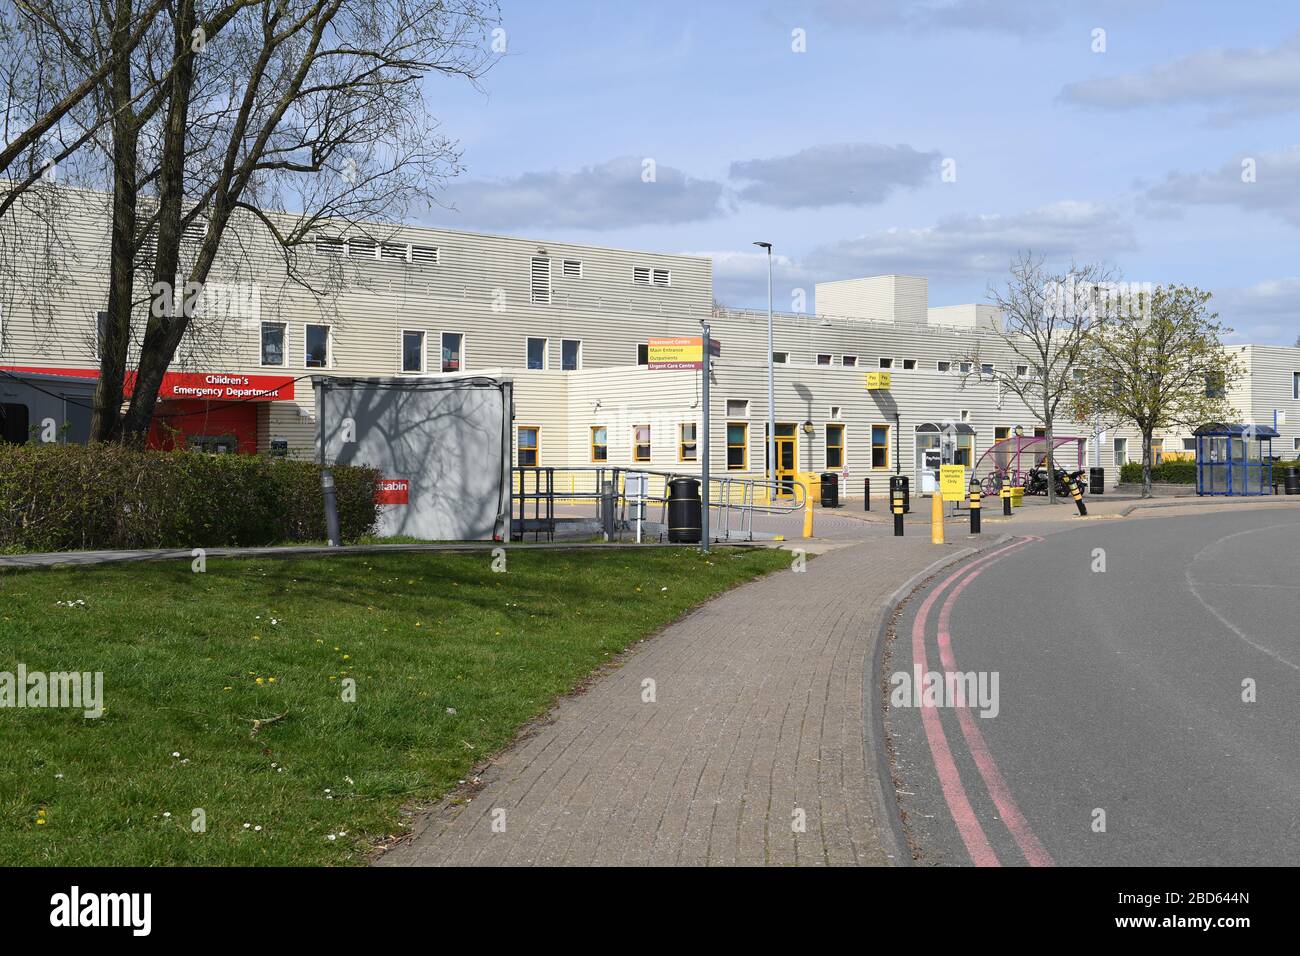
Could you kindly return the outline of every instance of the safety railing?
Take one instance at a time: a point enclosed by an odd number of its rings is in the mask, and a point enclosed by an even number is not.
[[[658,509],[660,524],[667,525],[670,481],[684,477],[700,481],[698,474],[612,466],[564,467],[512,467],[512,535],[518,540],[531,533],[535,540],[553,540],[562,517],[556,507],[568,507],[580,512],[583,506],[592,507],[605,540],[619,540],[634,527],[635,512],[628,509],[644,502],[647,518],[653,509]],[[806,499],[805,487],[799,482],[711,475],[709,483],[709,512],[710,538],[718,540],[754,540],[754,515],[786,515],[804,510]],[[626,492],[626,476],[630,474],[646,475],[644,495],[631,499]],[[583,518],[581,512],[571,517]]]

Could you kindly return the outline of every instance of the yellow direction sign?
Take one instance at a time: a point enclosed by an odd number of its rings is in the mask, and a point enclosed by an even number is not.
[[[870,390],[891,390],[891,372],[870,372],[865,374],[866,389]]]
[[[647,365],[652,369],[680,370],[685,369],[698,369],[702,367],[702,337],[674,337],[648,338]]]
[[[959,501],[963,499],[966,493],[966,469],[963,465],[945,464],[940,466],[940,491],[945,501]]]

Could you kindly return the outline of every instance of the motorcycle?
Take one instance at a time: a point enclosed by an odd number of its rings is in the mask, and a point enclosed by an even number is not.
[[[1072,472],[1067,472],[1061,469],[1055,469],[1056,496],[1061,497],[1071,497],[1070,484],[1072,483],[1078,487],[1081,493],[1086,489],[1082,478],[1085,473],[1083,469]],[[1047,496],[1047,476],[1045,468],[1031,468],[1027,474],[1025,485],[1025,495]]]

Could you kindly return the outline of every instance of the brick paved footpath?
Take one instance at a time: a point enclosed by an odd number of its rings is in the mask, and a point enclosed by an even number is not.
[[[966,537],[939,547],[918,535],[844,546],[808,561],[806,573],[783,571],[726,593],[635,648],[618,668],[597,679],[584,693],[562,700],[549,719],[489,765],[470,803],[446,801],[415,818],[412,841],[400,844],[377,861],[381,865],[696,865],[711,864],[886,865],[897,851],[877,776],[877,748],[863,704],[864,675],[874,650],[878,618],[886,599],[912,576],[966,546]],[[655,681],[656,702],[642,702],[642,681]],[[806,815],[805,832],[793,832],[795,810]],[[497,809],[504,809],[504,833],[493,829]]]

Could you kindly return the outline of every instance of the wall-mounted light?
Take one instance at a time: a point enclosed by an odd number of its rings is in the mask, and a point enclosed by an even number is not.
[[[809,420],[803,423],[802,429],[805,434],[810,436],[814,433],[815,429],[813,422]]]

